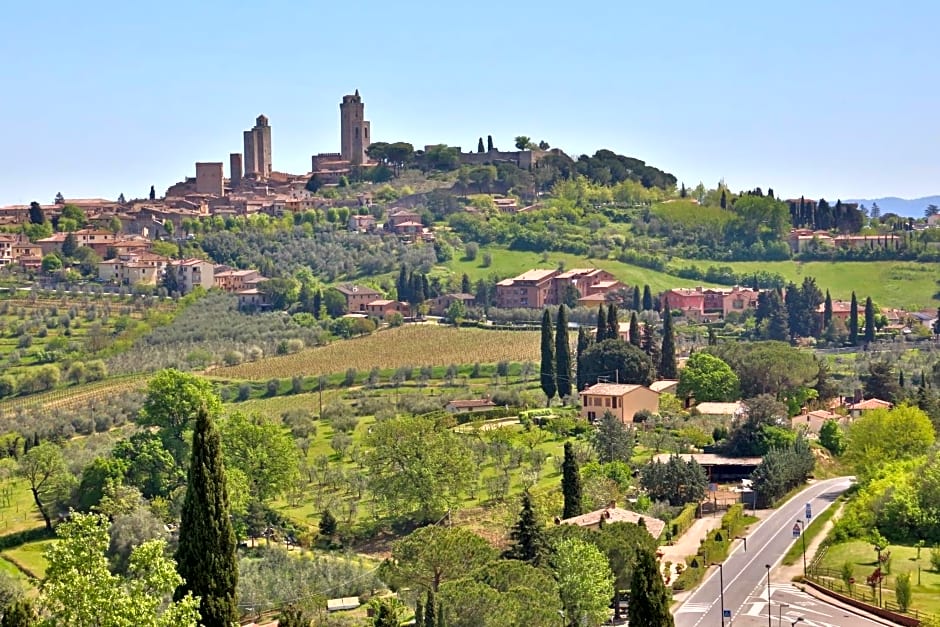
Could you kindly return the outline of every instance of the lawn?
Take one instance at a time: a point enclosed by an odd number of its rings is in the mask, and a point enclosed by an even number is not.
[[[2,552],[2,557],[6,560],[16,565],[21,571],[30,576],[41,580],[45,575],[47,563],[43,555],[44,549],[56,540],[43,540],[34,542],[27,543],[11,549]]]
[[[881,593],[885,602],[895,603],[894,593],[895,575],[906,572],[911,573],[913,592],[912,608],[940,615],[940,573],[931,570],[930,558],[931,548],[923,548],[920,552],[920,559],[917,559],[917,548],[906,546],[891,545],[887,548],[891,553],[891,564],[890,571],[882,585]],[[846,562],[851,563],[856,583],[853,588],[856,595],[864,594],[867,602],[871,602],[871,589],[865,583],[866,578],[874,571],[877,565],[877,554],[871,543],[863,541],[851,541],[832,545],[824,556],[820,564],[821,568],[828,568],[838,573]]]
[[[6,535],[43,526],[43,521],[37,510],[32,496],[26,481],[19,479],[12,479],[0,482],[0,535]]]
[[[494,363],[501,361],[539,361],[539,333],[532,331],[500,331],[421,324],[381,331],[364,337],[333,342],[326,346],[309,349],[294,354],[273,357],[232,367],[214,369],[211,374],[222,378],[255,380],[285,377],[341,373],[351,368],[367,372],[373,367],[394,368],[405,366],[446,366],[451,364]]]
[[[774,272],[798,284],[807,276],[815,278],[818,286],[824,291],[828,289],[834,299],[848,300],[853,289],[861,302],[869,295],[879,307],[896,307],[914,311],[926,308],[936,308],[940,303],[934,296],[939,291],[937,281],[940,276],[940,263],[924,263],[885,261],[859,262],[844,261],[832,262],[809,262],[787,261],[765,262],[724,262],[675,259],[672,265],[676,268],[691,265],[704,269],[710,266],[729,266],[737,272],[749,273],[759,271]]]
[[[673,287],[682,287],[700,285],[714,285],[698,281],[678,278],[664,273],[610,259],[594,259],[566,253],[556,252],[539,253],[527,251],[518,251],[489,246],[481,247],[475,261],[464,260],[462,251],[456,251],[455,258],[443,266],[458,278],[465,273],[474,281],[481,278],[488,278],[494,274],[504,278],[514,276],[533,268],[556,268],[561,262],[568,268],[596,267],[609,271],[619,280],[630,286],[648,284],[653,292],[657,293]],[[487,252],[492,256],[492,264],[488,267],[483,266],[483,257]]]

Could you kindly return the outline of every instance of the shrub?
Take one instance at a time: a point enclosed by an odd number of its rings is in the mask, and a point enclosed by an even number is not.
[[[266,385],[266,392],[268,396],[275,396],[279,393],[280,385],[280,379],[270,379]]]
[[[242,402],[247,400],[251,397],[252,388],[249,383],[245,382],[240,384],[238,388],[237,398],[236,396],[237,401]]]
[[[931,549],[930,556],[931,569],[935,572],[940,573],[940,548],[935,547]]]
[[[223,361],[224,365],[229,366],[235,366],[241,364],[244,359],[244,355],[240,351],[234,350],[230,350],[225,353],[223,357]]]

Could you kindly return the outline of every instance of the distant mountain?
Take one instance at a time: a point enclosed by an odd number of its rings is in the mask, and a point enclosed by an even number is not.
[[[936,195],[914,199],[906,199],[895,197],[889,197],[873,199],[855,199],[844,202],[856,202],[865,205],[866,208],[870,208],[873,203],[877,203],[882,214],[889,213],[894,213],[900,216],[920,218],[924,217],[924,211],[927,206],[931,204],[940,206],[940,195]]]

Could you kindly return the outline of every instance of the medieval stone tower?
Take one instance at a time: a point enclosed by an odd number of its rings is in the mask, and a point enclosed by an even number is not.
[[[250,130],[244,132],[244,172],[246,176],[253,175],[257,178],[266,178],[271,175],[272,167],[271,138],[271,129],[267,117],[262,114],[257,117],[255,127]]]
[[[355,165],[360,165],[367,162],[368,158],[365,151],[371,145],[370,123],[364,119],[364,105],[357,89],[354,95],[345,95],[340,105],[341,115],[341,154],[343,159],[348,161]]]

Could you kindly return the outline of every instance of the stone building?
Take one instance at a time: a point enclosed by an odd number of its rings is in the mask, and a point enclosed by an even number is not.
[[[196,193],[201,194],[208,194],[216,196],[222,196],[224,192],[223,181],[223,162],[198,162],[195,164],[196,170]]]
[[[267,117],[262,114],[257,117],[255,126],[250,130],[244,131],[244,175],[259,178],[267,178],[272,173],[271,128]]]
[[[342,159],[354,165],[361,165],[369,162],[365,151],[371,145],[370,124],[364,117],[364,104],[357,89],[353,95],[345,95],[340,105],[341,117],[341,151]]]
[[[234,188],[238,187],[241,182],[243,171],[242,153],[230,153],[230,186]]]

